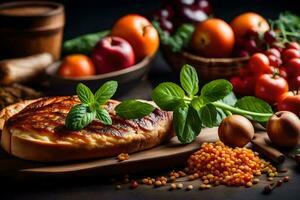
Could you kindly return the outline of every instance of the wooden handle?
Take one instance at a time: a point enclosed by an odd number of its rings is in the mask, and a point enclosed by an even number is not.
[[[255,149],[260,153],[272,161],[278,164],[283,163],[285,159],[285,156],[280,152],[267,144],[264,137],[262,136],[256,135],[252,141],[251,141]]]
[[[30,81],[44,71],[46,67],[50,65],[53,61],[52,55],[48,53],[41,53],[43,54],[39,54],[27,57],[14,59],[11,59],[0,61],[0,84],[7,85],[9,85],[13,83],[20,83]]]

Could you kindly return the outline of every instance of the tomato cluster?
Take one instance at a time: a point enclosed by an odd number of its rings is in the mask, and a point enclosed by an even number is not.
[[[240,71],[240,76],[231,78],[231,82],[233,85],[235,93],[241,95],[254,95],[259,98],[260,98],[273,105],[277,104],[279,110],[288,110],[296,112],[297,115],[300,116],[299,105],[295,107],[290,105],[291,99],[290,101],[291,96],[300,96],[300,94],[294,94],[300,87],[300,46],[297,42],[286,43],[285,48],[271,48],[262,53],[256,53],[251,56],[247,66],[243,67]],[[293,99],[298,99],[300,105],[300,97],[293,97],[291,102],[298,102]],[[288,98],[289,106],[282,102],[287,101],[286,98]],[[294,91],[293,93],[288,93],[289,90]]]

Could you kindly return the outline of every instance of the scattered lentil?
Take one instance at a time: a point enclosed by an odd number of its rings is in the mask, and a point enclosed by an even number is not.
[[[122,153],[118,155],[117,158],[120,162],[123,161],[130,159],[129,158],[129,154],[125,153]]]

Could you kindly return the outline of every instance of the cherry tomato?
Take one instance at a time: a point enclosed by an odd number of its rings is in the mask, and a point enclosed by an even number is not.
[[[282,59],[284,62],[288,62],[290,60],[294,58],[300,58],[300,51],[295,49],[287,49],[283,51],[282,55]]]
[[[295,94],[292,92],[286,92],[278,103],[277,108],[280,111],[289,111],[295,113],[299,118],[300,116],[300,94]]]
[[[63,61],[58,71],[58,74],[63,77],[78,77],[95,75],[96,74],[94,65],[90,58],[85,55],[78,54],[75,54],[67,56],[63,59]]]
[[[299,43],[295,42],[289,42],[291,43],[286,43],[286,48],[289,49],[293,49],[300,50],[300,46]]]
[[[278,68],[282,63],[281,59],[280,58],[273,55],[268,55],[268,60],[269,58],[270,65],[276,68]]]
[[[300,58],[295,58],[293,59],[292,59],[287,63],[286,68],[288,73],[290,77],[299,76],[300,76]]]
[[[263,74],[259,76],[257,80],[255,90],[255,94],[257,97],[262,99],[271,104],[273,104],[277,102],[282,94],[288,91],[288,85],[287,81],[283,78],[279,76],[270,74]]]
[[[293,78],[289,80],[289,86],[290,90],[299,90],[300,88],[300,76],[295,76],[297,77],[293,77]]]
[[[234,92],[237,94],[245,96],[248,95],[254,95],[255,83],[256,77],[252,76],[247,76],[243,78],[238,77],[234,77],[229,81],[232,83]]]
[[[268,57],[262,53],[254,53],[256,54],[252,55],[249,61],[249,66],[252,72],[253,72],[258,75],[259,74],[268,73],[272,73],[273,71],[269,61]]]
[[[281,56],[280,52],[275,48],[271,48],[265,51],[265,55],[270,56],[268,55],[273,55],[277,57],[278,58],[282,57]]]

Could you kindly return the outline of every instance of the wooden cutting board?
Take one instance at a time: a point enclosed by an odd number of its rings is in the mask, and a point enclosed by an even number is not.
[[[2,150],[0,152],[0,175],[19,175],[17,174],[26,175],[59,175],[90,174],[95,173],[98,175],[112,175],[128,173],[135,173],[150,170],[150,171],[162,169],[167,167],[171,167],[185,164],[188,157],[191,153],[199,149],[200,145],[204,142],[213,142],[217,140],[217,128],[212,128],[210,129],[203,129],[195,142],[187,145],[180,144],[176,137],[173,138],[166,143],[154,148],[147,150],[131,154],[129,160],[120,162],[115,157],[98,159],[70,162],[48,163],[42,163],[23,160],[9,155]]]

